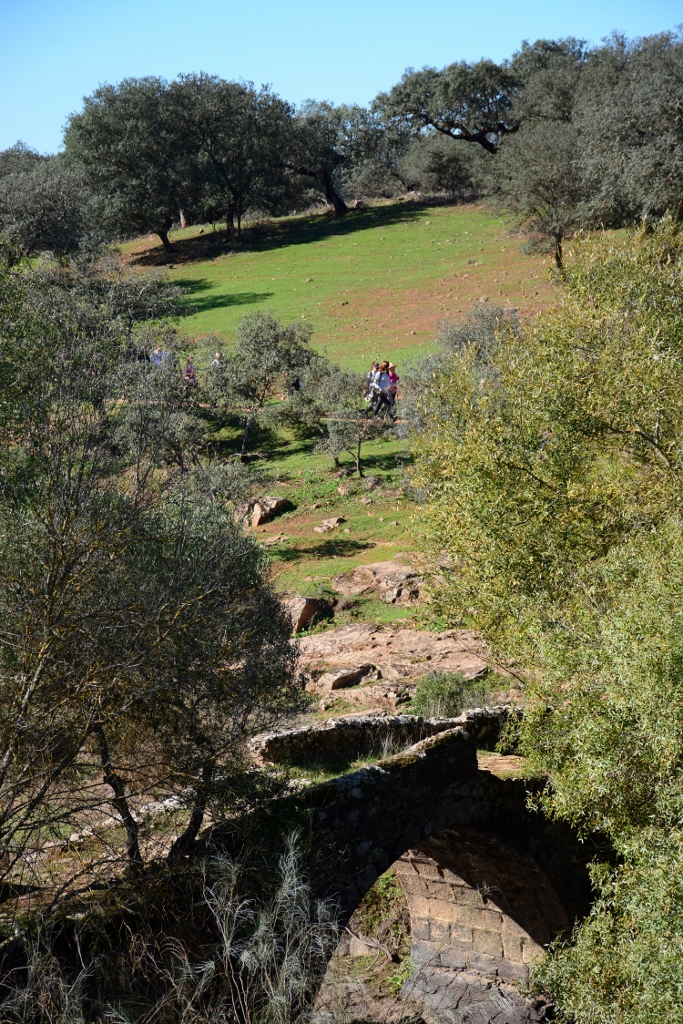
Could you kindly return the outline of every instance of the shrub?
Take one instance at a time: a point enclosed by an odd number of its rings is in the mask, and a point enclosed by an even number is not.
[[[485,705],[490,695],[490,689],[484,680],[467,678],[461,673],[434,672],[423,676],[418,682],[412,702],[413,712],[427,718],[436,717],[454,717],[468,709]]]
[[[420,520],[432,568],[432,607],[447,627],[465,622],[483,636],[496,656],[513,662],[526,699],[519,744],[532,769],[550,780],[542,798],[546,811],[584,831],[607,835],[618,858],[593,869],[599,901],[567,945],[556,947],[539,975],[564,1019],[614,1024],[683,1020],[679,950],[682,946],[680,874],[683,794],[683,519],[681,512],[683,429],[681,284],[683,280],[683,234],[679,225],[666,220],[616,239],[609,234],[577,243],[566,271],[566,300],[520,332],[498,327],[484,364],[477,339],[445,356],[430,386],[417,395],[415,484],[429,496]]]

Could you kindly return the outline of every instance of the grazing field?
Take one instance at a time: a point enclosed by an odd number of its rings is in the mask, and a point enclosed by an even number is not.
[[[313,326],[313,344],[344,366],[364,370],[375,357],[395,359],[402,374],[408,361],[434,349],[436,327],[442,319],[456,319],[480,302],[515,306],[522,316],[532,315],[556,300],[556,290],[550,279],[550,258],[521,254],[519,240],[510,236],[507,223],[479,205],[427,205],[410,202],[384,202],[337,219],[322,214],[284,218],[249,227],[242,242],[227,243],[224,233],[197,226],[173,233],[174,255],[166,255],[155,236],[124,245],[124,254],[133,264],[167,266],[172,281],[189,288],[188,301],[196,311],[183,321],[181,330],[196,339],[199,373],[212,356],[216,342],[228,350],[240,320],[248,311],[270,309],[285,322],[304,318]],[[328,456],[315,452],[315,439],[256,426],[252,440],[252,462],[268,479],[267,494],[286,496],[291,502],[290,511],[255,531],[259,541],[267,546],[277,587],[281,592],[331,596],[334,577],[361,564],[396,559],[410,561],[411,535],[416,510],[401,489],[404,467],[411,459],[405,442],[393,437],[365,446],[364,473],[375,477],[376,485],[370,492],[362,481],[339,476]],[[360,599],[352,611],[336,614],[337,624],[355,618],[387,622],[415,617],[414,609],[394,607],[377,600]],[[236,421],[206,438],[222,457],[230,457],[238,445],[239,429]],[[314,529],[329,515],[343,515],[343,525],[323,536]],[[341,455],[341,464],[350,470],[350,457]]]
[[[197,226],[173,233],[177,254],[166,255],[155,235],[123,246],[124,255],[139,265],[168,265],[171,279],[189,289],[188,300],[197,311],[183,322],[183,330],[197,339],[199,367],[206,360],[213,341],[201,342],[208,335],[217,335],[227,348],[244,313],[269,308],[285,321],[305,318],[313,327],[313,343],[345,367],[360,369],[379,356],[404,362],[432,349],[438,321],[459,316],[480,301],[515,306],[523,316],[539,311],[554,300],[555,290],[549,279],[550,258],[521,254],[518,239],[510,237],[507,223],[478,205],[434,206],[405,202],[386,202],[336,219],[324,214],[282,218],[248,231],[244,242],[226,246],[224,235]]]

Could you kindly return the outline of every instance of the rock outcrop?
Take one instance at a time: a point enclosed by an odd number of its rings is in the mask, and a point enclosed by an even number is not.
[[[395,680],[418,677],[428,671],[461,672],[466,676],[474,676],[486,668],[484,645],[471,630],[458,630],[441,633],[367,623],[358,623],[339,627],[299,640],[299,650],[305,667],[312,673],[371,664],[380,671],[382,679]]]
[[[374,593],[383,600],[390,604],[413,605],[419,600],[423,580],[416,571],[395,560],[359,566],[351,572],[339,575],[333,579],[332,584],[336,591],[346,597]]]

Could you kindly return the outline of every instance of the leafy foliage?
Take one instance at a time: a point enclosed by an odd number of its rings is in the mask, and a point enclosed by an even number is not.
[[[166,83],[161,79],[149,77],[141,79],[126,79],[116,86],[103,85],[85,99],[83,111],[70,117],[65,133],[66,157],[70,164],[83,169],[92,188],[101,196],[103,203],[103,218],[110,231],[123,235],[153,231],[158,234],[166,250],[173,250],[167,237],[171,226],[179,217],[179,211],[188,188],[187,169],[182,160],[182,148],[178,145]]]
[[[430,128],[451,138],[478,144],[491,153],[495,153],[501,137],[516,129],[517,123],[511,113],[517,82],[515,75],[506,67],[488,59],[471,64],[464,61],[452,64],[439,71],[433,68],[424,68],[419,71],[407,70],[400,82],[387,94],[380,94],[374,102],[386,118],[402,121],[417,134]]]
[[[195,180],[201,182],[197,214],[211,220],[224,219],[231,230],[236,220],[239,237],[243,215],[250,207],[273,208],[286,190],[280,156],[287,143],[291,114],[290,106],[265,88],[258,91],[250,84],[224,81],[216,76],[194,74],[180,76],[167,90],[167,100],[172,110],[176,134],[180,136],[185,167],[190,168]]]
[[[326,436],[319,441],[317,448],[330,454],[336,463],[340,454],[345,451],[352,456],[358,476],[362,478],[362,445],[381,436],[391,429],[391,424],[386,415],[376,416],[371,414],[371,409],[364,402],[364,394],[367,389],[367,379],[365,375],[333,367],[326,379],[327,389],[319,393],[327,410],[326,425]],[[310,381],[309,387],[319,387],[321,382]]]
[[[6,268],[0,322],[0,372],[5,397],[0,413],[0,530],[1,574],[0,685],[4,688],[0,721],[0,832],[5,870],[31,872],[49,839],[86,823],[102,842],[108,865],[117,855],[116,823],[125,834],[125,857],[133,867],[144,859],[137,808],[143,798],[173,799],[183,821],[166,853],[172,861],[188,853],[207,811],[248,806],[259,796],[258,780],[246,772],[245,736],[298,706],[300,694],[289,623],[266,579],[263,554],[235,523],[232,509],[245,490],[241,480],[230,503],[224,500],[235,473],[213,482],[185,473],[198,425],[175,370],[129,359],[127,322],[105,318],[83,289],[75,306],[68,286],[50,318],[43,316],[43,281],[27,271]],[[59,280],[49,283],[52,298],[59,292]],[[159,297],[151,288],[151,310]],[[32,361],[23,359],[30,343]]]
[[[86,237],[95,242],[97,231],[93,222],[93,199],[82,171],[78,168],[69,167],[61,157],[31,159],[30,151],[19,151],[15,148],[5,152],[4,166],[8,173],[0,174],[0,234],[16,246],[23,256],[29,257],[46,250],[60,255],[78,251]],[[10,153],[15,159],[7,159]]]
[[[584,829],[608,833],[624,864],[612,874],[606,867],[595,874],[603,897],[573,943],[560,951],[543,972],[567,1015],[590,1007],[595,1020],[631,1022],[681,1016],[681,1001],[666,949],[681,942],[671,874],[680,860],[679,847],[683,708],[680,667],[680,588],[683,533],[679,509],[683,408],[680,390],[682,235],[673,223],[665,222],[655,229],[635,232],[616,244],[607,236],[577,245],[567,276],[567,302],[522,333],[503,323],[489,334],[489,344],[467,344],[447,354],[418,398],[424,432],[416,439],[417,481],[429,492],[424,543],[434,556],[445,549],[452,561],[434,581],[436,606],[449,623],[467,621],[482,629],[494,648],[512,660],[526,680],[528,709],[520,741],[534,768],[549,775],[548,810]],[[667,922],[658,935],[652,923],[656,917]],[[612,936],[613,953],[605,955],[606,935]]]
[[[305,323],[296,322],[283,327],[273,314],[257,312],[244,317],[238,327],[236,343],[228,358],[220,365],[212,366],[208,383],[208,390],[216,406],[225,410],[237,407],[241,410],[244,424],[240,454],[243,459],[247,458],[250,432],[255,419],[265,413],[268,402],[284,392],[293,392],[299,387],[301,375],[316,355],[310,346],[311,326]]]

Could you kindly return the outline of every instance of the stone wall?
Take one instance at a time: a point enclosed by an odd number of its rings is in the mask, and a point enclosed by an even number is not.
[[[529,981],[529,966],[543,955],[545,946],[556,937],[567,933],[570,926],[568,915],[548,877],[525,848],[477,829],[444,829],[403,856],[395,866],[410,909],[412,936],[411,956],[418,972],[409,989],[432,1010],[450,1011],[467,1007],[470,1020],[532,1021],[541,1019],[542,1007],[522,995],[518,986]]]
[[[459,727],[465,729],[473,742],[479,745],[495,743],[510,714],[518,712],[508,706],[471,710],[453,719],[424,719],[418,716],[402,715],[365,715],[331,719],[323,724],[264,734],[252,741],[251,749],[256,761],[305,765],[345,757],[350,761],[360,756],[372,755],[385,756],[399,749],[416,743],[428,737]]]

